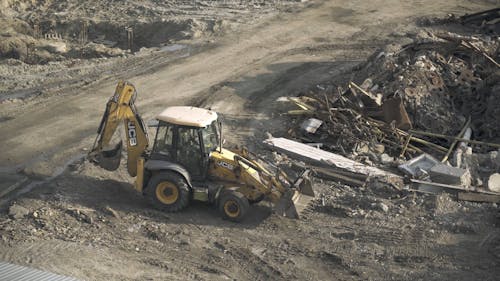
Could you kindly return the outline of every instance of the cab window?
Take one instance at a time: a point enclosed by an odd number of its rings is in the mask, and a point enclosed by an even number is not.
[[[160,122],[157,132],[157,134],[153,150],[154,153],[157,153],[163,156],[165,156],[172,160],[173,156],[172,152],[173,146],[173,127],[174,126],[163,123]]]
[[[189,127],[178,127],[177,159],[177,162],[184,166],[194,177],[198,176],[202,174],[201,166],[202,162],[201,147],[200,149],[199,128]]]
[[[205,153],[210,153],[210,152],[215,150],[219,144],[218,143],[218,138],[216,122],[214,121],[212,124],[202,129],[202,135],[204,148]]]

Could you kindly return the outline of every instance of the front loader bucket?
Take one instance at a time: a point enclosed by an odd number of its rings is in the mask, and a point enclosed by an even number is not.
[[[102,168],[106,170],[111,171],[117,170],[120,164],[122,148],[122,142],[120,141],[115,147],[109,150],[104,150],[96,155],[93,161],[95,163]]]
[[[309,170],[307,170],[297,179],[292,188],[287,191],[276,205],[276,212],[284,216],[292,218],[299,218],[300,216],[309,205],[311,201],[315,198],[315,194],[312,186],[312,182],[309,176]]]

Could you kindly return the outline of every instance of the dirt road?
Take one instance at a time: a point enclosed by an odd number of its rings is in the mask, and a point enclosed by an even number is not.
[[[428,210],[424,200],[405,201],[391,209],[392,216],[388,221],[376,207],[380,200],[369,194],[370,203],[358,202],[352,190],[328,191],[328,185],[318,185],[321,191],[341,198],[339,202],[319,206],[301,221],[291,221],[269,215],[267,208],[258,209],[251,220],[244,225],[235,225],[220,220],[213,209],[198,204],[183,214],[167,215],[151,210],[145,201],[133,193],[127,183],[131,181],[124,173],[110,174],[84,164],[71,165],[72,171],[41,185],[18,200],[31,210],[39,210],[41,218],[29,217],[24,228],[14,229],[10,220],[4,220],[0,258],[90,280],[324,280],[451,279],[461,276],[468,280],[480,277],[486,281],[496,272],[490,270],[491,260],[473,262],[484,265],[469,274],[465,250],[451,246],[457,243],[470,249],[496,239],[485,237],[491,226],[477,231],[475,222],[467,222],[462,228],[449,222],[441,205],[449,204],[462,215],[467,207],[441,199]],[[65,164],[83,155],[91,146],[106,100],[112,95],[117,79],[126,79],[135,84],[139,92],[137,106],[147,121],[166,106],[184,104],[210,107],[227,115],[228,131],[235,130],[236,134],[225,134],[230,142],[244,142],[248,145],[268,129],[269,113],[277,96],[300,92],[332,76],[348,77],[352,68],[378,48],[390,42],[406,42],[423,27],[417,25],[419,18],[468,13],[497,6],[499,1],[381,1],[359,1],[313,1],[303,10],[281,15],[226,35],[186,56],[186,52],[155,54],[128,65],[116,65],[118,76],[111,74],[101,81],[80,89],[74,89],[21,103],[1,103],[0,110],[5,117],[0,120],[1,173],[12,174],[21,170],[34,181],[61,173]],[[372,214],[369,221],[351,213],[352,202],[362,205],[361,209]],[[472,260],[483,255],[488,249],[479,248],[472,252]],[[467,230],[482,234],[461,241]],[[129,68],[135,70],[128,74],[123,70]],[[93,218],[86,222],[85,216]]]
[[[273,20],[243,29],[218,40],[215,47],[186,58],[175,59],[164,67],[153,72],[146,71],[154,65],[154,61],[146,60],[138,65],[120,67],[139,69],[146,73],[135,77],[126,74],[116,77],[112,76],[103,82],[88,88],[72,90],[61,95],[19,105],[1,104],[0,111],[6,115],[16,115],[11,119],[4,121],[0,125],[1,146],[8,148],[1,154],[2,170],[27,166],[32,174],[50,175],[81,148],[89,146],[106,99],[111,96],[117,78],[125,78],[134,83],[139,90],[138,106],[146,118],[150,118],[164,106],[179,104],[205,103],[224,113],[240,112],[249,99],[262,100],[271,95],[275,96],[292,91],[297,91],[315,83],[311,79],[321,80],[328,71],[341,71],[366,57],[371,51],[392,39],[399,39],[405,36],[405,32],[416,32],[413,21],[420,16],[442,16],[448,13],[463,13],[475,10],[474,4],[463,6],[461,1],[438,3],[431,1],[419,1],[407,3],[378,1],[367,4],[362,1],[330,1],[323,3],[313,1],[305,11],[280,16]],[[476,4],[478,10],[486,4]]]

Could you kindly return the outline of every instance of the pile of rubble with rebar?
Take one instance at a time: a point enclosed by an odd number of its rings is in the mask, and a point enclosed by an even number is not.
[[[280,101],[292,102],[297,107],[284,113],[294,120],[293,124],[301,124],[290,128],[287,136],[322,151],[341,154],[368,166],[382,166],[399,170],[409,184],[408,188],[424,192],[433,192],[453,189],[463,200],[500,202],[500,107],[500,66],[498,62],[500,41],[492,26],[487,26],[492,34],[468,36],[447,32],[422,32],[413,43],[403,46],[391,45],[373,54],[347,85],[337,86],[332,84],[317,85],[315,89],[301,96],[281,98]],[[472,23],[482,22],[480,28],[485,29],[485,20],[490,20],[498,28],[499,8],[485,13],[460,18],[461,22]]]

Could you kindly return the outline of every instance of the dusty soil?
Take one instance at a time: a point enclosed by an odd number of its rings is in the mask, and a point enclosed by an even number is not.
[[[0,23],[3,27],[0,37],[0,101],[24,99],[61,89],[66,86],[81,87],[100,80],[110,74],[126,73],[131,76],[131,66],[138,64],[137,57],[141,60],[151,52],[170,53],[176,50],[185,49],[182,53],[173,56],[181,57],[192,53],[194,48],[177,43],[188,40],[190,45],[205,44],[212,42],[214,37],[236,32],[240,29],[272,17],[281,11],[292,11],[303,6],[300,2],[288,1],[259,2],[253,1],[144,1],[16,1],[5,0],[0,2]],[[154,54],[151,58],[155,63],[140,62],[141,66],[153,64],[158,67],[167,55]]]
[[[443,280],[495,280],[500,273],[500,235],[496,205],[455,202],[448,195],[430,196],[407,194],[380,186],[349,187],[329,182],[318,181],[315,186],[318,198],[303,218],[295,220],[275,216],[266,202],[254,207],[251,216],[241,225],[222,221],[212,206],[197,203],[179,214],[165,214],[152,209],[145,199],[131,190],[131,178],[121,169],[116,173],[105,172],[87,163],[83,158],[92,143],[102,110],[118,78],[125,78],[135,84],[139,92],[137,104],[145,119],[150,119],[165,106],[180,104],[209,106],[225,115],[227,141],[233,144],[244,143],[253,150],[266,154],[259,145],[266,130],[273,133],[286,125],[273,117],[279,111],[274,100],[280,96],[300,93],[328,79],[344,83],[355,75],[356,66],[378,49],[390,43],[409,43],[421,29],[438,27],[419,25],[421,18],[445,17],[448,13],[465,14],[498,6],[498,1],[449,1],[443,2],[422,0],[404,4],[399,1],[346,1],[310,2],[288,12],[273,12],[267,17],[236,25],[227,33],[203,39],[184,38],[182,49],[146,49],[134,55],[76,61],[68,58],[44,65],[28,65],[20,60],[7,60],[0,73],[19,72],[21,86],[2,82],[2,95],[9,96],[0,103],[1,178],[6,179],[14,173],[29,178],[18,191],[1,201],[4,210],[0,215],[0,259],[89,280]],[[22,206],[19,218],[13,218],[7,210],[13,206]],[[32,80],[35,86],[27,87],[24,83]],[[9,81],[8,74],[4,74],[1,81]]]
[[[385,280],[495,280],[499,272],[498,266],[500,255],[498,227],[495,223],[497,206],[459,203],[444,195],[438,197],[397,194],[384,188],[364,187],[354,188],[328,183],[317,183],[315,188],[320,197],[299,221],[273,215],[265,203],[254,207],[248,220],[239,225],[222,220],[213,207],[202,204],[195,204],[179,214],[166,214],[152,209],[145,198],[134,193],[124,175],[106,174],[89,165],[76,165],[73,172],[68,172],[50,183],[40,186],[16,201],[17,205],[29,208],[29,213],[25,218],[14,220],[2,214],[1,259],[20,264],[24,264],[88,280]],[[383,205],[389,207],[385,213]]]

